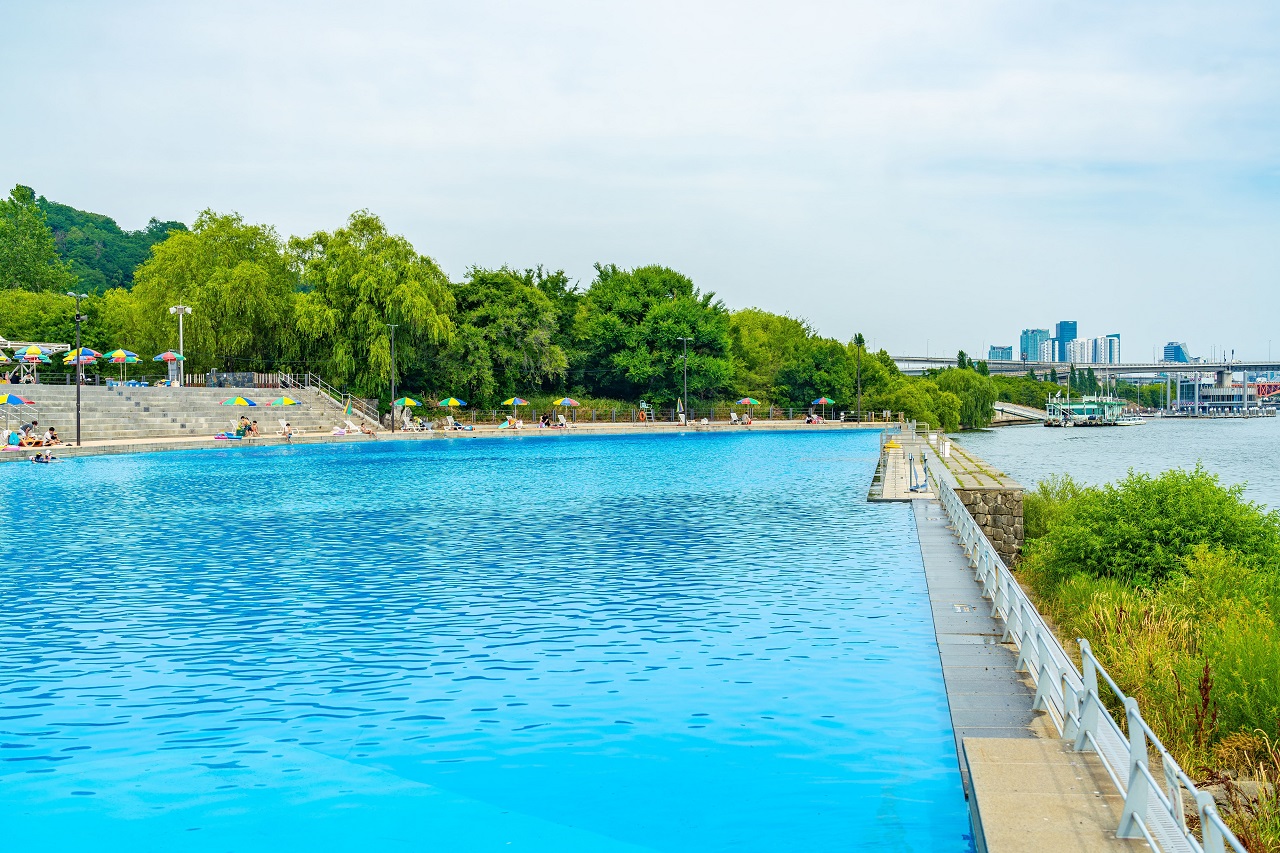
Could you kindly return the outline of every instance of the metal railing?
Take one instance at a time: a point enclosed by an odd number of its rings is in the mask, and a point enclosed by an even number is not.
[[[314,374],[309,373],[298,376],[291,374],[279,373],[280,388],[311,391],[344,413],[349,405],[353,415],[358,415],[376,426],[380,424],[379,414],[362,399],[339,391]]]
[[[1083,675],[1078,669],[962,502],[941,466],[930,468],[941,502],[986,598],[991,601],[990,615],[1004,620],[1003,642],[1013,643],[1018,649],[1016,670],[1028,672],[1036,685],[1033,708],[1046,712],[1064,739],[1072,742],[1076,751],[1095,751],[1125,802],[1116,837],[1145,839],[1154,850],[1199,853],[1247,852],[1219,815],[1211,795],[1198,790],[1142,717],[1136,700],[1124,694],[1097,660],[1086,640],[1080,640]],[[1097,691],[1099,675],[1124,707],[1126,727],[1123,732]],[[1181,791],[1192,794],[1200,821],[1199,838],[1186,824]],[[1157,781],[1149,766],[1154,753],[1164,782]]]

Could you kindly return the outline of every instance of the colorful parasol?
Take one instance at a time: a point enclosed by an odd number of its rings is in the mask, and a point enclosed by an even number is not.
[[[553,401],[553,405],[557,406],[576,407],[580,405],[579,402],[571,398],[566,397]]]
[[[450,397],[439,400],[438,406],[443,407],[466,406],[465,402],[453,397]]]
[[[172,362],[185,360],[184,356],[174,351],[170,350],[153,357],[153,361],[161,361]]]
[[[276,399],[267,404],[270,406],[287,406],[300,405],[300,403],[292,398],[285,396]]]
[[[235,397],[222,401],[222,405],[239,406],[249,406],[251,407],[259,405],[257,403],[249,399],[242,397]]]
[[[413,407],[420,406],[421,402],[409,397],[403,397],[394,401],[392,405],[406,407]]]

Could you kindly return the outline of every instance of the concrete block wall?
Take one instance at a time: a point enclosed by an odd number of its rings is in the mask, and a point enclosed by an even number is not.
[[[227,429],[243,414],[258,421],[263,434],[273,434],[279,427],[276,419],[283,419],[302,432],[328,432],[345,418],[340,408],[309,391],[284,392],[300,401],[302,405],[278,408],[262,405],[282,394],[278,389],[139,388],[110,388],[87,386],[82,388],[81,411],[82,435],[85,441],[169,437],[176,436],[209,436]],[[75,386],[13,385],[14,392],[34,402],[34,415],[42,427],[55,426],[65,442],[73,440],[75,423]],[[256,400],[261,405],[254,407],[221,406],[221,400],[237,395]],[[33,413],[29,406],[10,412],[28,419]]]
[[[1023,493],[1021,488],[956,488],[956,493],[970,514],[1007,565],[1012,567],[1020,556],[1024,543]]]

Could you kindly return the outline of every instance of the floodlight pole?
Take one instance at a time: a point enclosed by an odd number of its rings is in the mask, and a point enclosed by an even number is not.
[[[177,314],[179,325],[179,355],[183,357],[179,361],[183,363],[179,365],[179,385],[183,385],[184,381],[185,367],[184,362],[185,358],[184,346],[183,317],[192,313],[192,309],[184,305],[178,305],[170,308],[168,312],[172,315]]]
[[[76,335],[75,350],[76,380],[76,447],[81,446],[81,387],[83,379],[83,356],[81,350],[81,328],[82,316],[80,310],[80,300],[86,298],[88,294],[70,292],[66,294],[75,299],[75,321]]]
[[[688,337],[678,337],[684,343],[683,364],[683,406],[686,417],[686,423],[688,423],[689,417],[689,409],[687,393],[687,363],[688,355],[687,351]]]
[[[390,331],[391,378],[391,432],[395,433],[396,410],[395,412],[396,385],[395,333],[396,324],[386,324]]]

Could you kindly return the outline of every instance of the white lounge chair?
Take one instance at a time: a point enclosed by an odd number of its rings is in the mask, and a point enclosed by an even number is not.
[[[684,413],[678,413],[677,417],[678,421],[681,425],[686,425],[687,423],[686,417]]]
[[[568,429],[569,425],[565,418],[563,414],[556,414],[558,425],[562,428]]]
[[[742,423],[742,422],[737,413],[731,411],[729,421],[731,425],[738,425]]]

